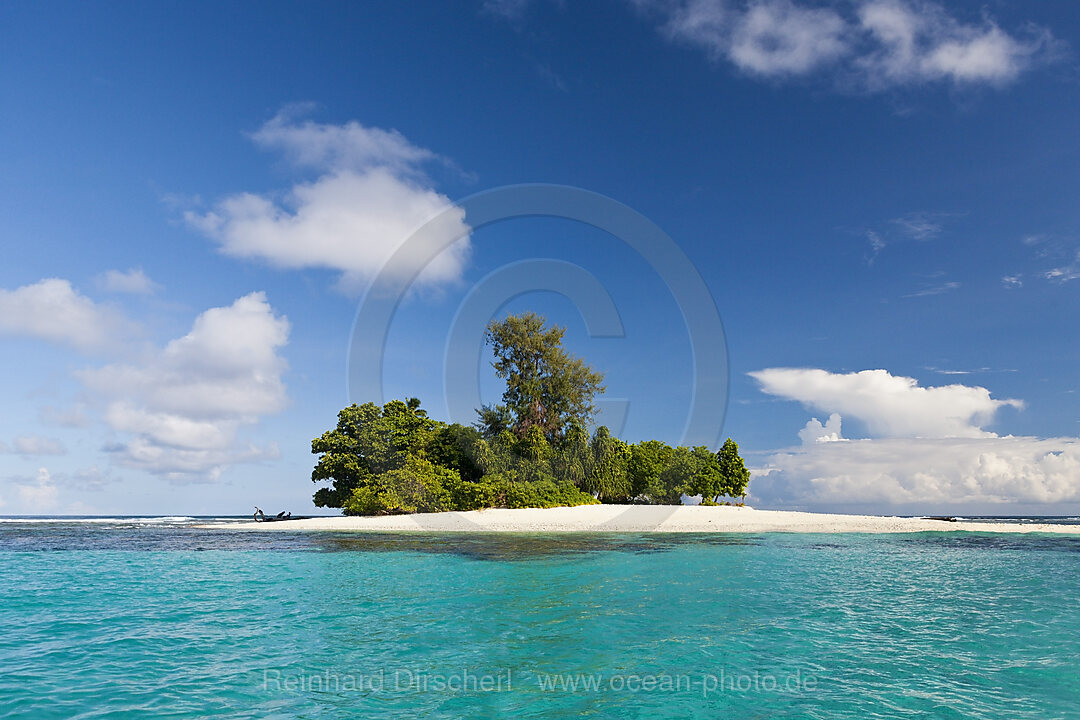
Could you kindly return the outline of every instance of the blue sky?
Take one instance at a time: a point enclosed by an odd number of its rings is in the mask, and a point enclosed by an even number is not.
[[[503,2],[400,4],[117,4],[9,3],[0,8],[0,227],[6,261],[0,267],[0,513],[245,513],[252,506],[310,512],[310,439],[331,426],[346,397],[346,357],[358,304],[383,263],[419,225],[457,200],[513,183],[554,183],[582,188],[625,204],[665,230],[698,270],[723,318],[731,364],[724,437],[736,437],[755,472],[751,497],[758,507],[927,512],[1080,512],[1080,344],[1074,338],[1080,315],[1080,84],[1076,57],[1080,20],[1071,3],[726,1]],[[691,394],[691,345],[680,307],[653,267],[615,237],[567,219],[531,217],[475,228],[460,214],[447,231],[463,238],[429,267],[400,307],[386,343],[385,395],[419,395],[436,417],[447,417],[442,363],[454,315],[485,277],[513,263],[541,258],[573,262],[607,290],[625,326],[625,338],[590,338],[575,303],[548,291],[507,298],[499,311],[533,309],[568,327],[567,344],[608,374],[609,397],[630,401],[623,437],[681,440]],[[499,387],[488,377],[484,400],[496,399]]]

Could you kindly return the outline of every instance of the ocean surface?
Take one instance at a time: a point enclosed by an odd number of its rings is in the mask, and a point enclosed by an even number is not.
[[[0,519],[0,718],[570,718],[988,718],[1080,718],[1080,537],[937,532],[903,535],[368,535],[238,531],[222,518],[214,529],[193,528],[194,518]]]

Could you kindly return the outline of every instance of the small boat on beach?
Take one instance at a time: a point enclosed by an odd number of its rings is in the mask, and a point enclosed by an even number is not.
[[[259,508],[255,505],[255,512],[253,515],[255,522],[277,522],[293,520],[309,519],[305,517],[298,516],[294,517],[291,513],[291,511],[287,513],[283,511],[273,516],[268,516]]]

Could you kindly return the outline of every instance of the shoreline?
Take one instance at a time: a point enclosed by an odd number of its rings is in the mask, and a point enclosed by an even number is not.
[[[1080,535],[1080,525],[1041,523],[997,523],[978,521],[953,521],[891,516],[851,515],[753,509],[749,507],[717,506],[584,505],[575,507],[506,509],[493,508],[475,511],[383,516],[356,516],[322,517],[273,522],[248,522],[227,527],[247,531],[419,532],[557,533],[578,532],[691,533],[723,532],[728,533],[847,533],[982,532],[1022,534],[1045,533]],[[220,525],[201,526],[221,529]]]

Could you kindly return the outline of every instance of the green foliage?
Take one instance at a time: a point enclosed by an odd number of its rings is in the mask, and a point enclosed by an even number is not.
[[[701,495],[703,501],[714,501],[719,496],[724,494],[725,489],[717,456],[704,446],[698,446],[690,450],[693,466],[693,474],[685,489],[688,495]]]
[[[428,512],[439,512],[454,509],[450,491],[446,488],[460,482],[460,477],[456,471],[434,465],[429,461],[417,456],[407,456],[403,467],[391,470],[376,476],[366,485],[355,488],[343,508],[346,514],[375,515]]]
[[[557,479],[569,482],[581,487],[591,471],[595,461],[588,433],[582,424],[578,422],[572,422],[569,426],[567,431],[552,462],[552,471]]]
[[[330,481],[332,486],[316,492],[315,505],[327,507],[343,507],[356,488],[369,484],[375,476],[403,467],[408,455],[421,455],[433,438],[437,424],[422,411],[418,400],[411,399],[407,402],[394,400],[380,408],[372,403],[348,406],[339,413],[337,427],[312,441],[312,452],[320,455],[312,474],[312,482]]]
[[[738,444],[728,437],[717,455],[717,460],[722,481],[722,490],[720,494],[732,497],[745,497],[747,487],[751,475],[739,453]]]
[[[568,482],[547,479],[539,481],[510,483],[507,490],[506,507],[513,508],[545,508],[594,504],[600,502],[592,496],[583,492],[573,484]]]
[[[681,500],[681,491],[671,484],[677,479],[669,470],[672,465],[675,449],[661,441],[651,440],[641,442],[631,446],[631,455],[627,468],[633,496],[651,504],[678,504]]]
[[[511,315],[502,321],[491,321],[484,336],[493,349],[495,357],[493,364],[498,377],[507,380],[502,406],[482,408],[480,422],[486,436],[493,436],[507,426],[522,438],[531,427],[537,427],[550,440],[561,438],[571,422],[585,423],[595,414],[594,397],[604,391],[603,374],[592,369],[584,361],[569,354],[561,347],[565,328],[546,326],[544,318],[533,313]]]
[[[477,429],[458,424],[440,425],[426,449],[426,454],[434,464],[457,469],[463,479],[469,481],[477,480],[484,474],[476,460],[474,447],[482,437]]]
[[[630,448],[625,442],[611,436],[608,428],[601,426],[596,432],[591,444],[592,460],[581,487],[602,501],[607,502],[627,502],[632,496],[632,486],[628,472],[628,467],[631,454]]]
[[[513,424],[513,418],[508,408],[501,405],[494,406],[490,405],[484,405],[478,411],[477,429],[482,432],[485,438],[497,437],[501,432],[509,430]]]
[[[510,483],[504,475],[486,475],[473,482],[459,480],[448,484],[447,488],[451,497],[451,502],[455,510],[467,511],[493,507],[507,507],[507,497]]]
[[[383,514],[471,510],[489,507],[555,507],[601,502],[679,504],[683,494],[702,495],[703,504],[715,504],[717,497],[744,497],[750,474],[730,437],[716,455],[704,447],[672,447],[655,439],[630,445],[612,436],[606,427],[597,428],[591,439],[585,425],[595,410],[592,399],[603,390],[603,376],[561,349],[564,328],[546,326],[542,317],[529,313],[489,324],[486,337],[495,350],[495,372],[508,383],[502,405],[481,407],[477,427],[441,423],[428,418],[418,399],[348,406],[339,413],[336,427],[312,441],[312,452],[319,456],[311,480],[330,484],[317,490],[313,499],[318,506],[342,508],[346,514]]]

